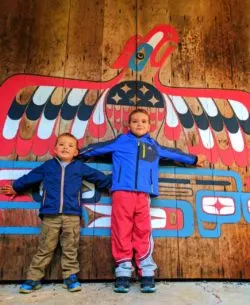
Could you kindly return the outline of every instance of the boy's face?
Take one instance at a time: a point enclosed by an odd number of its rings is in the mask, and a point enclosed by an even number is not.
[[[74,157],[78,155],[78,152],[77,143],[75,139],[68,136],[63,136],[58,138],[57,143],[54,149],[54,151],[57,157],[59,157],[61,161],[68,162],[72,161]]]
[[[133,114],[130,121],[129,126],[130,131],[135,135],[139,137],[142,136],[150,131],[150,124],[148,115],[139,112],[134,114]]]

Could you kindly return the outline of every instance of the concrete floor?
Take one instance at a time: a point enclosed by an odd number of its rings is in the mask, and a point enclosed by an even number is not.
[[[113,287],[112,283],[86,283],[82,284],[82,292],[71,293],[62,288],[62,284],[44,284],[42,289],[27,295],[19,294],[18,291],[19,285],[0,285],[0,304],[7,305],[25,305],[29,304],[50,305],[78,305],[82,304],[87,305],[161,305],[241,305],[250,305],[250,283],[214,282],[157,282],[157,292],[153,294],[141,294],[138,283],[132,283],[131,290],[126,294],[118,294],[113,292]]]

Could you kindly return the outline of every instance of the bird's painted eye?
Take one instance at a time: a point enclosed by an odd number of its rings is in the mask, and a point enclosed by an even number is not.
[[[144,59],[144,54],[142,52],[138,52],[136,55],[136,57],[139,61],[140,60]]]
[[[148,60],[153,50],[152,46],[145,43],[141,43],[143,44],[139,45],[136,51],[131,58],[129,63],[129,67],[134,71],[142,71]]]

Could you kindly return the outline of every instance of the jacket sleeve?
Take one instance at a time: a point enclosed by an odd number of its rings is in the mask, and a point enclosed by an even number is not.
[[[117,138],[116,139],[109,141],[92,144],[91,144],[85,148],[81,149],[78,156],[81,160],[82,159],[94,156],[102,155],[106,154],[111,153],[115,150]]]
[[[82,164],[82,169],[83,179],[95,184],[100,190],[109,189],[111,188],[112,184],[112,174],[106,175],[100,171],[92,168],[83,163]]]
[[[197,156],[191,154],[187,154],[183,152],[179,149],[175,149],[166,147],[160,145],[155,141],[159,157],[160,157],[160,159],[164,158],[172,160],[186,164],[194,165],[196,164],[198,159]]]
[[[18,193],[23,191],[29,187],[34,184],[42,181],[44,177],[44,162],[43,164],[36,168],[35,168],[32,170],[27,174],[26,174],[14,181],[12,186],[14,190]]]

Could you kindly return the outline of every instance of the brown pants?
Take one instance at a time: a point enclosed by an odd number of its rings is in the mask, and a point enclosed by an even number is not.
[[[51,261],[56,247],[60,237],[60,242],[62,250],[61,264],[62,268],[63,278],[67,278],[72,274],[79,273],[79,263],[77,259],[78,253],[80,234],[80,217],[73,215],[57,215],[53,216],[45,216],[42,223],[41,231],[40,235],[38,248],[37,252],[33,258],[30,266],[27,273],[27,279],[35,280],[39,280],[44,277],[46,268]]]

